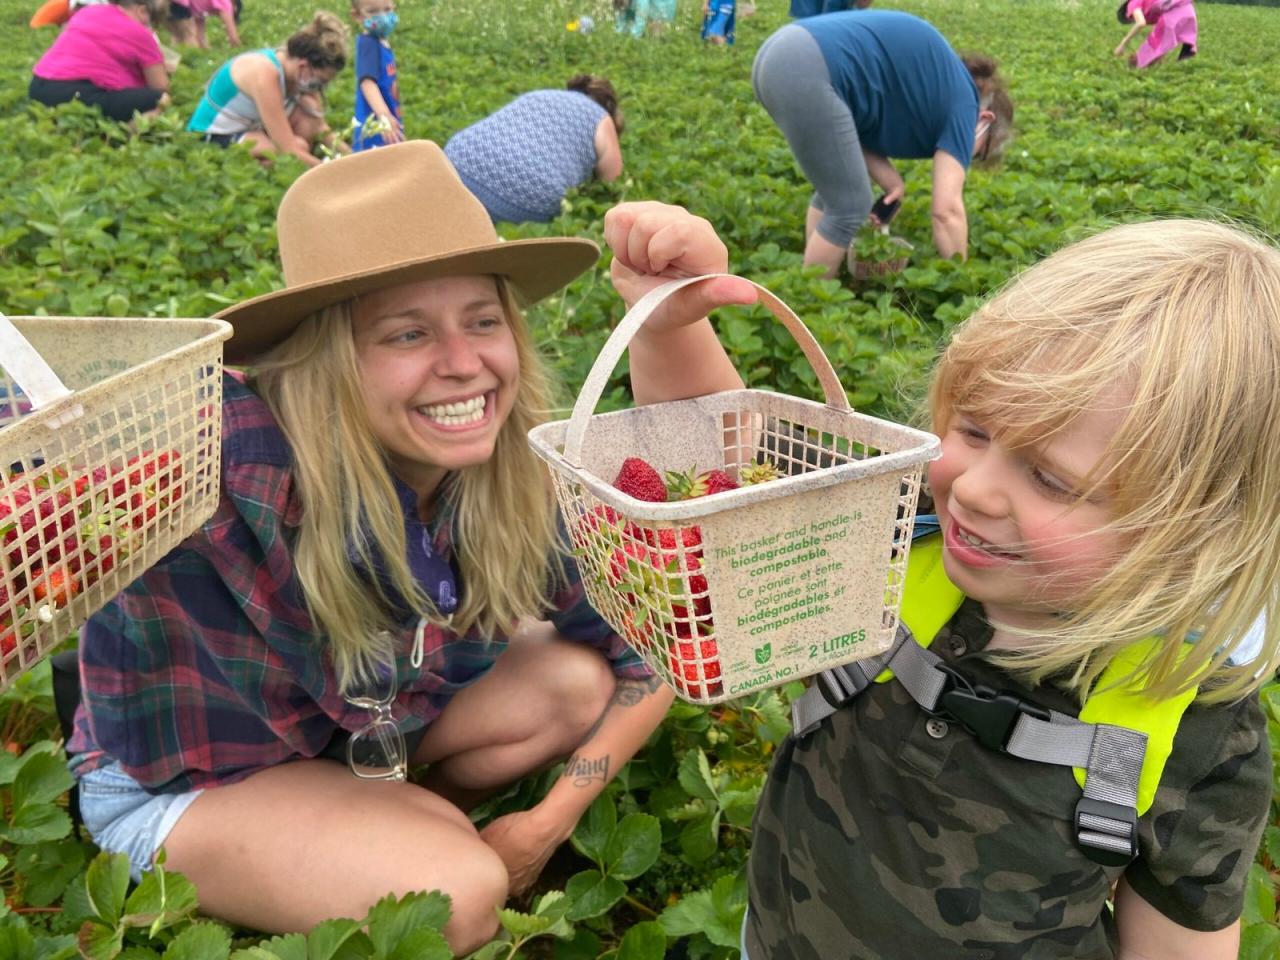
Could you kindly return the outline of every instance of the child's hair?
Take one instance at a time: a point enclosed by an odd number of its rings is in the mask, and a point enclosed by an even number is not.
[[[390,608],[396,599],[371,586],[354,571],[350,550],[360,555],[365,570],[383,569],[393,592],[418,613],[426,613],[436,624],[445,622],[408,569],[403,520],[385,455],[374,437],[367,417],[351,324],[353,300],[314,313],[255,365],[254,383],[284,431],[293,453],[294,477],[304,510],[293,556],[312,619],[325,639],[342,688],[366,678],[376,662],[389,656],[379,632],[393,628]],[[526,442],[529,429],[546,420],[552,384],[508,283],[498,276],[498,290],[514,335],[520,372],[515,403],[488,462],[456,473],[438,494],[453,506],[453,544],[463,586],[450,628],[462,635],[473,629],[487,639],[522,617],[546,615],[548,590],[563,574],[554,560],[558,539],[554,504],[542,466]]]
[[[1093,475],[1083,478],[1082,498],[1103,493],[1115,510],[1111,527],[1121,539],[1125,556],[1082,597],[1078,609],[1062,612],[1057,630],[1028,637],[1024,650],[999,656],[1035,681],[1067,668],[1071,689],[1083,696],[1118,650],[1152,634],[1167,638],[1145,667],[1147,688],[1155,698],[1198,685],[1205,701],[1227,701],[1256,689],[1280,661],[1280,384],[1280,251],[1238,229],[1200,220],[1169,220],[1118,226],[1067,247],[1017,277],[958,329],[936,369],[930,402],[935,433],[944,434],[957,412],[973,417],[1011,448],[1034,448],[1088,410],[1115,404],[1116,390],[1125,392],[1122,422]],[[1262,652],[1242,666],[1226,664],[1260,614],[1267,616]]]
[[[1006,86],[1004,77],[998,74],[998,66],[995,60],[983,54],[963,54],[961,58],[978,90],[980,110],[990,110],[996,115],[988,134],[987,147],[982,151],[981,161],[999,159],[1014,135],[1013,121],[1014,107]]]
[[[1116,12],[1117,19],[1122,24],[1128,24],[1132,23],[1134,18],[1128,11],[1130,0],[1121,0]]]
[[[345,67],[349,53],[349,35],[345,24],[334,14],[324,11],[317,11],[310,23],[289,37],[286,48],[289,55],[303,60],[316,69],[333,69],[339,71]]]
[[[566,85],[567,89],[585,94],[607,111],[613,121],[617,133],[620,137],[624,128],[624,118],[618,102],[618,95],[609,80],[603,77],[587,74],[579,74],[570,78]]]

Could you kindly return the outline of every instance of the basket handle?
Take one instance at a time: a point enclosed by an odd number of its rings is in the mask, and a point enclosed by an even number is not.
[[[70,391],[13,323],[4,314],[0,312],[0,363],[31,403],[33,409],[39,409],[71,395]],[[49,425],[58,426],[83,415],[83,408],[77,404],[52,419]]]
[[[634,336],[659,305],[675,292],[689,285],[730,274],[706,274],[672,281],[654,288],[639,299],[617,325],[603,347],[585,381],[573,408],[566,434],[564,453],[565,460],[572,466],[579,467],[587,424],[596,407],[612,372]],[[760,300],[791,334],[814,370],[822,387],[826,404],[840,411],[852,410],[847,397],[829,360],[812,334],[800,319],[783,301],[761,285],[748,281],[760,292]]]

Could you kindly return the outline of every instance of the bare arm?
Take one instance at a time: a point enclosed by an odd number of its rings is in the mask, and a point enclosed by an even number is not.
[[[401,123],[395,116],[383,97],[376,81],[370,77],[363,77],[359,83],[359,88],[374,115],[382,121],[386,128],[380,133],[384,143],[388,144],[401,142],[404,138]]]
[[[238,47],[242,43],[234,17],[234,11],[229,7],[218,10],[219,17],[225,28],[229,43],[234,47]]]
[[[1240,940],[1240,920],[1222,930],[1210,932],[1196,931],[1174,923],[1141,898],[1122,878],[1119,883],[1115,899],[1115,915],[1119,945],[1117,960],[1234,960],[1238,956]]]
[[[661,723],[675,695],[654,676],[644,680],[619,680],[614,696],[602,715],[567,762],[563,773],[546,797],[530,810],[498,818],[481,831],[481,837],[503,855],[509,869],[511,894],[519,893],[532,884],[556,847],[570,836],[585,811]]]
[[[147,87],[155,90],[168,91],[170,87],[169,74],[163,62],[158,64],[153,64],[143,67],[143,73]]]
[[[1125,49],[1140,30],[1146,25],[1145,16],[1140,8],[1135,8],[1133,15],[1133,24],[1119,45],[1115,48],[1114,53],[1117,57],[1123,55]]]
[[[905,192],[905,184],[901,175],[893,165],[889,158],[869,150],[863,149],[862,153],[871,179],[883,189],[885,202],[890,204],[902,197]]]
[[[615,180],[623,172],[623,158],[615,124],[610,116],[606,115],[597,125],[594,136],[594,147],[597,160],[595,167],[596,176],[602,181],[607,182]]]
[[[963,260],[967,255],[967,217],[963,201],[963,189],[966,175],[965,169],[957,159],[947,152],[940,150],[935,153],[933,161],[933,180],[931,208],[934,242],[940,256],[949,258],[959,254]]]

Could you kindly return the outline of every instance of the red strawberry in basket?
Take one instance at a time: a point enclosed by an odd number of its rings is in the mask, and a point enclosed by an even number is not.
[[[76,578],[59,569],[52,569],[35,573],[31,584],[34,596],[37,601],[48,601],[56,608],[65,607],[73,597],[80,592],[80,584]]]
[[[737,489],[739,484],[722,469],[714,469],[699,473],[695,467],[686,472],[668,471],[665,480],[669,498],[677,500],[687,500]]]
[[[669,647],[668,664],[678,689],[694,698],[703,696],[703,679],[705,679],[706,696],[716,696],[722,693],[721,670],[716,642],[712,639],[701,639],[696,642],[689,636],[687,629],[676,631],[684,636],[672,640]],[[699,677],[699,661],[703,671]]]
[[[636,499],[652,502],[664,502],[668,499],[667,488],[662,478],[652,466],[638,456],[625,459],[612,484],[615,488]]]
[[[45,493],[50,487],[50,476],[38,476],[31,484],[38,491],[33,505],[32,488],[20,482],[11,493],[0,497],[0,544],[9,549],[6,555],[10,567],[15,567],[23,561],[24,552],[28,561],[43,556],[46,562],[58,560],[64,553],[71,554],[77,545],[75,530],[78,520],[70,492],[66,488]]]
[[[128,506],[131,513],[131,523],[136,528],[155,519],[158,508],[167,508],[171,502],[176,503],[182,496],[182,487],[180,482],[182,471],[177,451],[146,451],[142,454],[130,458],[127,464],[127,488],[130,492]],[[119,481],[113,484],[113,501],[118,498],[116,491]],[[139,510],[145,505],[145,510]]]

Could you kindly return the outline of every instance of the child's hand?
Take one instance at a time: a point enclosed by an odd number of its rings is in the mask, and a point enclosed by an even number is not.
[[[727,249],[709,222],[677,206],[648,201],[619,204],[605,214],[604,237],[614,254],[610,278],[629,308],[650,290],[672,279],[726,272],[728,268]],[[646,329],[680,326],[698,321],[714,308],[729,304],[750,304],[756,302],[758,294],[755,287],[738,278],[723,278],[686,288],[665,302],[660,315],[655,314],[646,325]]]
[[[393,144],[403,142],[405,138],[401,122],[391,113],[377,115],[382,127],[381,137],[384,144]]]

